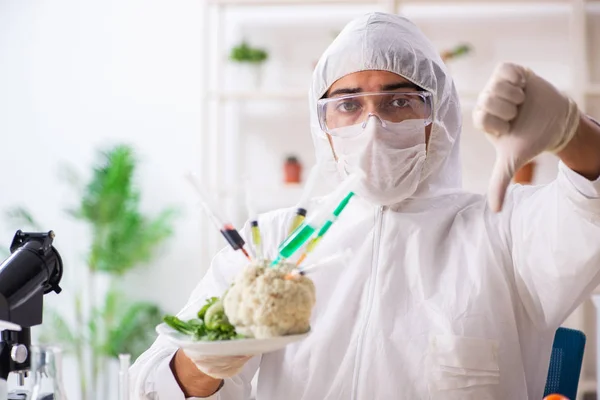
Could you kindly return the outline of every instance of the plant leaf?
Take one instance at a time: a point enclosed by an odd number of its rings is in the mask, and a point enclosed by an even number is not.
[[[153,220],[149,220],[133,213],[124,214],[121,219],[113,224],[107,229],[104,243],[97,243],[93,250],[93,262],[99,271],[111,272],[120,275],[140,264],[147,262],[151,259],[159,245],[172,234],[172,220],[176,214],[174,210],[170,209],[164,211]]]
[[[31,230],[40,231],[42,230],[37,222],[29,211],[23,207],[19,206],[16,206],[9,209],[5,212],[5,216],[8,222],[15,227],[15,229]]]
[[[58,175],[60,179],[66,182],[72,186],[75,190],[79,191],[83,189],[84,185],[83,181],[81,177],[73,166],[65,163],[61,163],[58,168]]]
[[[58,311],[48,308],[44,310],[43,322],[43,328],[40,333],[39,340],[41,344],[60,344],[64,352],[74,352],[76,344],[80,339],[70,327],[66,320],[60,315]]]
[[[121,275],[142,263],[149,261],[155,253],[155,249],[172,234],[172,223],[176,214],[174,209],[166,209],[153,218],[143,215],[140,210],[140,192],[133,182],[137,160],[132,148],[125,145],[119,145],[101,154],[101,158],[94,170],[92,178],[84,190],[82,201],[76,209],[70,210],[70,214],[76,218],[88,222],[92,228],[92,241],[88,262],[92,271],[101,271]]]
[[[125,145],[118,145],[113,148],[101,153],[98,165],[94,168],[91,181],[86,186],[80,206],[80,211],[82,218],[90,222],[101,225],[113,222],[119,218],[122,213],[132,209],[136,210],[139,202],[139,193],[132,183],[136,163],[136,159],[132,148]]]
[[[133,361],[152,344],[156,337],[155,326],[162,322],[162,312],[159,307],[153,304],[145,302],[135,302],[129,306],[116,325],[110,332],[105,348],[105,354],[110,357],[118,358],[118,355],[125,353],[130,354]]]

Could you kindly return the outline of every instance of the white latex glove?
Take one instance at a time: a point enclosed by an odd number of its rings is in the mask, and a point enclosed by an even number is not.
[[[475,127],[486,132],[496,149],[496,159],[488,191],[488,200],[492,211],[500,211],[506,191],[516,171],[543,151],[558,152],[568,144],[577,131],[580,118],[579,110],[574,101],[562,94],[551,84],[523,66],[504,62],[497,67],[479,97],[473,113],[473,120]]]
[[[201,372],[215,379],[225,379],[239,374],[243,368],[246,362],[250,360],[253,356],[215,356],[197,355],[192,351],[184,350],[184,353],[191,359]]]

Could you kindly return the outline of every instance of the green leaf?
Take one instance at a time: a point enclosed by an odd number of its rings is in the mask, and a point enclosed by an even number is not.
[[[121,311],[121,307],[125,306],[125,300],[123,295],[119,292],[111,288],[107,293],[105,298],[105,302],[103,311],[102,316],[108,326],[111,326],[113,322],[118,316]]]
[[[204,319],[205,324],[208,330],[218,330],[221,324],[226,323],[226,317],[224,311],[224,307],[222,301],[219,300],[209,307],[205,314]]]
[[[199,310],[197,314],[199,319],[204,319],[206,313],[209,308],[214,304],[219,301],[219,297],[212,297],[207,299],[205,305]]]
[[[238,62],[261,63],[267,60],[268,54],[265,50],[251,47],[247,42],[243,41],[241,44],[232,48],[230,55],[230,60]]]
[[[176,215],[175,209],[166,209],[154,217],[143,215],[140,210],[140,192],[134,184],[135,170],[137,160],[132,148],[125,145],[119,145],[101,154],[91,180],[86,186],[79,206],[68,211],[71,216],[87,222],[91,225],[93,236],[88,262],[92,271],[101,271],[121,275],[141,264],[151,260],[160,244],[173,234],[172,224]]]
[[[131,355],[133,361],[152,344],[156,337],[155,328],[162,320],[162,313],[158,306],[145,302],[137,302],[130,305],[115,326],[110,330],[105,347],[105,353],[107,356],[117,358],[119,354],[127,353]]]
[[[132,148],[125,145],[118,145],[106,151],[100,152],[97,164],[93,169],[92,178],[85,187],[79,207],[79,213],[82,219],[97,225],[109,223],[117,219],[121,213],[129,208],[136,208],[139,198],[139,193],[132,183],[135,169],[136,159]]]
[[[40,332],[39,341],[42,344],[59,344],[64,352],[73,352],[76,344],[80,339],[80,338],[70,327],[64,318],[55,310],[48,308],[44,309],[43,324],[43,328]]]
[[[40,226],[29,211],[23,207],[19,206],[15,206],[7,210],[5,213],[6,220],[16,229],[42,231]]]
[[[147,220],[133,214],[124,214],[120,220],[110,226],[103,241],[97,241],[92,251],[93,263],[99,271],[114,273],[120,275],[141,264],[151,260],[161,242],[168,238],[173,233],[171,225],[173,218],[176,214],[174,210],[168,209],[153,220]]]
[[[99,312],[96,310],[92,310],[91,315],[87,322],[87,331],[88,335],[87,337],[92,347],[96,348],[98,347],[97,338],[98,333],[100,329],[99,324],[99,320],[98,316]]]
[[[167,315],[162,320],[170,327],[181,333],[188,335],[193,335],[199,328],[203,326],[202,320],[196,320],[200,323],[195,323],[183,321],[176,316]]]
[[[60,164],[58,168],[58,175],[60,179],[66,182],[78,191],[82,190],[84,186],[84,183],[81,177],[72,165],[64,164]]]

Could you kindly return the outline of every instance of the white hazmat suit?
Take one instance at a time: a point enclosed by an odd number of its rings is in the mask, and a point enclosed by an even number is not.
[[[310,275],[316,286],[317,301],[311,321],[312,332],[306,339],[282,350],[249,360],[240,374],[226,380],[221,390],[210,398],[224,400],[248,400],[251,380],[259,366],[258,400],[477,399],[542,399],[555,329],[600,282],[600,181],[590,182],[561,164],[556,181],[541,187],[513,187],[507,194],[501,214],[491,212],[484,196],[462,192],[459,159],[460,110],[455,87],[434,47],[412,23],[398,16],[376,13],[356,19],[347,26],[322,57],[316,69],[310,94],[311,128],[319,161],[328,166],[324,172],[334,181],[339,178],[331,148],[318,123],[315,103],[339,77],[362,70],[385,70],[401,75],[434,95],[434,120],[426,158],[417,191],[409,198],[397,204],[378,206],[355,197],[311,257],[314,261],[349,248],[354,252],[351,263],[320,268]],[[176,349],[160,336],[154,345],[139,358],[131,370],[134,398],[184,399],[168,366]],[[184,318],[192,317],[207,297],[222,295],[245,262],[242,256],[227,249],[219,253],[180,315]],[[280,210],[260,217],[267,254],[272,257],[288,229],[293,210]]]

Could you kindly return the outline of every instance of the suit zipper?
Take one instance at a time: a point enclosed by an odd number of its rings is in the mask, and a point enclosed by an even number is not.
[[[362,357],[362,350],[365,336],[369,323],[373,299],[373,293],[375,288],[377,272],[377,268],[379,261],[379,255],[381,235],[383,223],[383,215],[386,207],[379,207],[376,212],[375,229],[373,240],[373,253],[370,278],[367,296],[367,308],[363,322],[363,326],[358,339],[357,351],[355,359],[355,363],[354,374],[352,384],[352,400],[356,400],[357,398],[358,389],[361,370],[361,365],[360,361]]]

